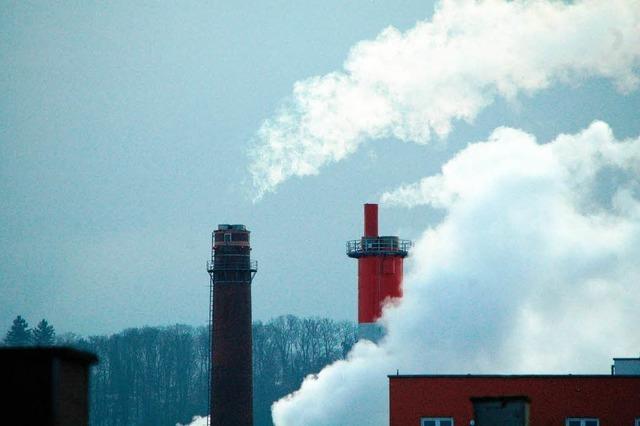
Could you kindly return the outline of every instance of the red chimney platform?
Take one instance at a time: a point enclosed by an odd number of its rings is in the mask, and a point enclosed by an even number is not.
[[[384,304],[402,296],[403,262],[411,245],[410,241],[400,239],[396,236],[378,236],[378,204],[364,204],[364,235],[358,240],[347,241],[347,256],[358,259],[358,337],[376,342],[383,336],[382,329],[376,322],[381,317]]]

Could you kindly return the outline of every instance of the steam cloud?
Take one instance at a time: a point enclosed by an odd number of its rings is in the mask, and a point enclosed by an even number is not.
[[[402,373],[607,372],[611,356],[637,355],[640,339],[635,326],[640,321],[640,199],[640,138],[617,141],[607,123],[596,122],[578,134],[562,135],[543,145],[531,135],[513,128],[497,128],[486,141],[471,144],[444,165],[440,173],[383,194],[382,202],[406,207],[443,209],[446,218],[419,238],[409,260],[403,302],[386,310],[382,319],[388,335],[378,346],[366,341],[358,342],[347,358],[306,379],[299,390],[275,403],[271,409],[276,426],[317,425],[387,424],[387,374]],[[274,116],[261,124],[249,166],[257,199],[291,177],[317,174],[324,165],[343,160],[369,139],[389,137],[419,143],[446,137],[457,120],[471,121],[498,97],[510,100],[522,94],[531,95],[556,83],[578,84],[587,77],[610,78],[622,94],[636,89],[640,83],[640,1],[483,1],[447,0],[439,3],[431,20],[420,22],[404,34],[389,26],[374,39],[354,45],[342,70],[295,83],[292,95]]]
[[[194,416],[191,423],[188,424],[188,426],[208,426],[209,425],[208,420],[208,416]],[[177,422],[176,426],[187,426]]]
[[[317,174],[323,165],[344,159],[368,139],[390,137],[427,144],[433,133],[444,138],[450,131],[455,120],[472,121],[477,114],[499,97],[512,99],[521,93],[530,95],[558,81],[577,83],[584,78],[596,76],[612,79],[621,93],[635,89],[640,81],[636,72],[640,56],[640,1],[630,0],[560,2],[487,0],[483,1],[450,0],[439,3],[431,21],[422,21],[404,34],[391,26],[381,32],[375,40],[363,41],[353,47],[342,70],[296,82],[292,95],[273,118],[264,121],[259,129],[250,167],[257,199],[290,177]]]
[[[533,136],[517,129],[497,128],[486,142],[473,143],[444,165],[440,174],[384,194],[382,201],[407,206],[425,205],[447,211],[443,223],[425,231],[412,252],[410,273],[405,280],[405,296],[399,306],[385,308],[384,321],[389,333],[380,346],[364,341],[358,343],[347,359],[327,367],[316,376],[306,378],[299,391],[275,403],[272,409],[276,425],[324,425],[387,424],[387,376],[399,369],[403,373],[534,373],[538,372],[607,373],[611,356],[636,354],[640,346],[636,325],[640,322],[640,265],[637,261],[640,255],[640,139],[617,141],[606,123],[596,122],[577,135],[561,135],[548,144],[537,144]]]

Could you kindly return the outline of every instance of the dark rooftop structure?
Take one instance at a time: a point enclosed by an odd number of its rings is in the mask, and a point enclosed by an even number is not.
[[[0,348],[0,387],[3,395],[1,419],[3,424],[20,425],[64,426],[89,425],[88,397],[89,381],[89,367],[98,361],[97,357],[90,353],[64,347],[26,347],[24,348]]]

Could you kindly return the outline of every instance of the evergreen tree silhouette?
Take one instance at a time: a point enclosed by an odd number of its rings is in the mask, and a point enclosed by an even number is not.
[[[5,344],[9,346],[27,346],[31,344],[32,336],[31,331],[29,328],[27,321],[23,319],[19,314],[14,320],[11,328],[7,334],[4,340]]]
[[[50,346],[54,344],[55,336],[55,331],[53,326],[49,325],[45,319],[42,319],[38,324],[36,328],[32,331],[33,337],[33,344],[36,346]]]

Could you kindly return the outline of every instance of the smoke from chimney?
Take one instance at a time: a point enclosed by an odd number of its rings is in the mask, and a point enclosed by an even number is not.
[[[402,206],[440,209],[447,214],[441,223],[424,231],[412,253],[402,304],[387,309],[382,319],[389,332],[380,345],[361,340],[347,358],[304,380],[301,389],[272,406],[276,425],[387,424],[386,373],[403,372],[604,372],[613,353],[636,353],[640,338],[630,324],[638,324],[640,268],[635,261],[640,253],[639,140],[617,141],[606,123],[596,122],[580,133],[562,136],[542,146],[531,135],[517,129],[499,128],[485,142],[472,144],[443,166],[442,173],[385,193],[381,201]],[[389,137],[426,144],[434,134],[444,139],[458,120],[471,121],[497,98],[515,100],[520,93],[531,95],[560,82],[578,85],[589,76],[610,79],[623,94],[637,89],[640,54],[640,11],[635,0],[555,2],[450,1],[440,1],[432,18],[403,33],[390,26],[374,40],[359,42],[351,51],[343,70],[297,82],[290,101],[260,127],[250,166],[258,199],[290,177],[317,174],[324,165],[346,158],[370,139]]]
[[[413,249],[400,306],[386,308],[383,318],[388,333],[378,346],[363,340],[356,345],[346,361],[339,361],[321,371],[316,377],[308,377],[298,391],[273,405],[273,415],[276,425],[388,424],[386,374],[403,373],[608,373],[608,360],[616,353],[635,353],[640,344],[635,325],[640,321],[640,266],[637,261],[640,251],[640,138],[618,142],[606,123],[597,122],[578,134],[561,136],[547,144],[538,144],[532,136],[517,129],[499,128],[486,141],[472,144],[443,166],[441,173],[384,195],[383,202],[445,210],[444,222],[424,231]],[[601,188],[602,175],[609,175],[615,186],[610,190]]]
[[[640,9],[636,0],[586,1],[480,1],[446,0],[437,3],[432,19],[419,22],[411,29],[403,33],[392,27],[385,29],[375,39],[358,42],[351,50],[342,70],[296,82],[290,99],[279,108],[277,114],[263,122],[257,134],[250,167],[257,199],[291,177],[317,174],[323,166],[345,159],[370,139],[392,138],[424,144],[429,142],[434,134],[444,139],[461,119],[471,123],[479,113],[500,98],[512,101],[522,94],[530,96],[558,82],[578,85],[591,76],[610,79],[623,94],[636,89],[640,82],[637,72],[640,59]]]

